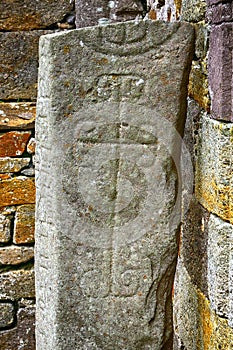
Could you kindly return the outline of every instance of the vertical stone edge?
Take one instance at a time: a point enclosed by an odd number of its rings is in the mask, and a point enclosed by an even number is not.
[[[52,73],[51,68],[51,63],[53,59],[50,39],[45,36],[41,36],[39,44],[39,58],[38,93],[37,106],[36,129],[36,138],[37,142],[36,153],[36,161],[35,165],[36,169],[36,209],[35,214],[36,218],[35,233],[35,266],[36,294],[37,298],[36,305],[36,346],[37,350],[51,349],[56,348],[56,330],[54,326],[54,320],[56,316],[53,307],[56,303],[56,295],[55,291],[58,281],[55,268],[56,262],[56,256],[52,253],[55,251],[54,244],[54,232],[55,228],[53,225],[55,219],[51,220],[53,215],[51,202],[53,199],[53,193],[49,190],[54,179],[50,170],[50,157],[47,156],[50,152],[49,146],[53,143],[48,141],[51,137],[51,131],[50,112],[52,107],[51,94],[51,77]],[[46,331],[48,327],[54,327],[51,331],[52,337],[48,339]],[[40,177],[41,169],[45,169],[43,178]],[[49,269],[53,271],[53,275],[48,273]]]

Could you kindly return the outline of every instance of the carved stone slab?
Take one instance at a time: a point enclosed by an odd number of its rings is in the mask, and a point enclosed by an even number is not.
[[[172,349],[172,288],[177,256],[177,237],[180,219],[180,198],[181,180],[179,170],[179,160],[181,139],[177,130],[182,132],[185,118],[187,85],[194,44],[193,27],[186,23],[168,23],[144,21],[139,23],[131,22],[76,30],[42,37],[40,43],[39,91],[37,110],[37,143],[36,276],[37,300],[37,349],[128,349]]]

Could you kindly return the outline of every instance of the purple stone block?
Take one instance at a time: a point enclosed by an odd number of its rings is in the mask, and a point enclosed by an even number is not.
[[[209,64],[209,83],[211,99],[211,113],[213,118],[228,121],[233,121],[233,109],[232,104],[233,90],[232,85],[233,81],[232,76],[232,60],[233,40],[232,33],[233,27],[233,23],[225,23],[217,26],[213,26],[210,35],[210,41]]]
[[[210,23],[216,24],[226,22],[232,22],[233,20],[233,3],[231,0],[230,2],[224,3],[223,2],[216,4],[212,6],[208,6],[207,8],[206,17],[207,21]]]

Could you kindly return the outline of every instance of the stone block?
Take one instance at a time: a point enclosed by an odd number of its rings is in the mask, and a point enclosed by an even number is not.
[[[12,100],[25,99],[35,101],[37,96],[37,86],[38,64],[38,44],[40,36],[47,33],[51,33],[52,32],[43,30],[39,31],[33,30],[35,31],[22,32],[24,31],[16,32],[0,32],[0,45],[1,49],[0,54],[0,100],[5,100],[14,99]]]
[[[209,86],[211,98],[211,114],[214,119],[229,121],[233,121],[232,92],[232,63],[233,37],[232,33],[233,23],[225,23],[217,26],[212,26],[210,34],[209,68]]]
[[[192,22],[199,22],[205,20],[206,6],[206,1],[204,0],[191,0],[193,1],[188,0],[184,0],[182,1],[181,14],[181,19],[185,21]]]
[[[4,180],[1,181],[0,192],[0,202],[2,206],[15,205],[25,204],[30,203],[35,203],[35,183],[34,179],[25,177],[23,176],[18,176],[20,177],[16,177]]]
[[[0,243],[6,243],[10,240],[11,236],[11,220],[10,218],[5,216],[5,215],[0,214]]]
[[[35,298],[34,277],[34,273],[33,269],[22,269],[18,270],[13,270],[0,273],[0,298],[8,300],[9,299],[31,298]]]
[[[16,244],[32,243],[34,242],[35,220],[35,205],[31,204],[27,205],[22,205],[17,208],[15,219],[15,224],[14,228],[13,241]]]
[[[210,117],[202,116],[201,125],[199,133],[199,139],[197,147],[196,174],[196,184],[195,189],[196,197],[203,206],[211,212],[219,216],[223,219],[233,223],[233,201],[232,164],[233,138],[232,140],[233,127],[232,123],[225,123],[208,118]]]
[[[25,102],[12,103],[7,103],[3,102],[5,103],[0,103],[0,130],[8,130],[12,129],[15,130],[21,129],[25,130],[32,129],[35,127],[35,123],[36,109],[35,103]]]
[[[72,10],[73,6],[72,1],[62,0],[43,0],[37,1],[23,0],[2,0],[0,4],[0,31],[17,31],[48,28],[50,26],[55,24],[60,21]]]
[[[76,6],[76,27],[79,28],[97,25],[102,19],[102,23],[104,21],[109,21],[109,17],[110,7],[108,6],[110,2],[107,0],[96,0],[93,2],[88,2],[84,0],[75,0]]]
[[[0,265],[17,265],[26,262],[30,260],[34,257],[34,251],[33,247],[23,247],[9,246],[7,247],[1,247],[0,250]]]
[[[0,173],[11,173],[18,172],[23,168],[29,165],[30,161],[30,158],[17,158],[3,157],[5,158],[0,158]]]
[[[199,103],[201,107],[208,111],[210,110],[210,102],[208,86],[208,80],[205,61],[202,62],[194,61],[192,63],[192,68],[190,74],[189,84],[188,89],[189,96]]]
[[[233,300],[231,300],[233,296],[230,277],[233,276],[233,271],[229,271],[233,266],[231,259],[233,258],[232,252],[233,246],[233,228],[232,224],[226,222],[216,216],[211,214],[208,226],[208,250],[207,248],[208,256],[208,290],[211,308],[220,316],[229,319],[233,320]]]
[[[27,148],[27,152],[30,154],[35,154],[36,143],[35,138],[31,138],[28,143]]]
[[[31,132],[10,131],[1,135],[0,136],[0,157],[8,157],[21,156],[25,150],[28,141],[30,136],[31,136]]]
[[[84,0],[76,0],[76,27],[79,28],[97,25],[98,24],[104,24],[112,22],[119,22],[133,20],[138,16],[142,16],[146,9],[143,5],[141,1],[137,0],[125,0],[115,1],[101,0],[97,0],[93,2],[88,2]]]
[[[216,3],[215,2],[213,6],[211,6],[212,4],[213,3],[209,2],[209,6],[207,7],[206,18],[209,23],[213,24],[217,24],[225,22],[232,22],[233,20],[233,4],[231,0],[227,0],[229,1],[223,1]],[[208,0],[207,3],[208,5]]]
[[[35,306],[28,306],[23,308],[20,308],[17,314],[17,327],[13,328],[14,329],[7,330],[0,332],[0,338],[1,350],[17,349],[24,350],[35,350]]]
[[[87,28],[43,37],[40,43],[39,95],[37,109],[37,231],[36,235],[37,311],[37,350],[58,348],[123,349],[148,349],[159,350],[172,348],[172,288],[178,250],[177,241],[180,219],[180,190],[179,171],[180,137],[175,128],[182,133],[184,128],[188,78],[194,47],[194,31],[192,26],[186,23],[170,23],[151,21],[132,22]],[[62,54],[66,55],[63,61]]]
[[[0,328],[2,328],[9,327],[14,321],[15,316],[15,312],[13,303],[5,302],[7,303],[0,302]]]
[[[110,2],[110,10],[109,17],[111,22],[119,22],[133,20],[138,16],[142,16],[145,10],[146,10],[143,4],[140,0],[122,0],[118,1],[114,1]]]
[[[178,339],[179,349],[196,350],[201,350],[206,349],[210,350],[215,349],[219,349],[230,350],[233,346],[233,330],[229,325],[227,320],[218,316],[210,306],[210,302],[198,288],[192,283],[186,270],[181,261],[179,261],[176,277],[174,303],[174,319],[176,335]]]

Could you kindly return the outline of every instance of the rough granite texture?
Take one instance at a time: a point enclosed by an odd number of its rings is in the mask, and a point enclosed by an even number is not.
[[[24,0],[1,0],[0,5],[0,30],[15,31],[22,31],[36,29],[46,28],[59,22],[71,11],[73,6],[72,1],[68,0],[42,0],[38,1]]]
[[[227,319],[231,328],[233,325],[233,284],[232,286],[233,278],[233,226],[229,223],[224,221],[211,213],[208,225],[208,247],[207,251],[208,257],[208,291],[211,308],[220,316]]]
[[[201,126],[199,132],[199,139],[197,148],[196,171],[195,182],[196,180],[195,193],[197,198],[202,205],[211,212],[219,216],[223,219],[233,223],[233,193],[232,170],[232,160],[233,140],[232,136],[233,132],[233,123],[225,123],[211,119],[207,116],[203,116],[201,120]]]
[[[180,137],[175,128],[182,132],[184,127],[188,76],[194,47],[193,27],[185,23],[170,23],[143,21],[138,23],[131,22],[101,27],[94,27],[41,37],[40,48],[39,92],[37,108],[37,187],[36,229],[37,346],[37,350],[86,348],[97,349],[148,349],[159,350],[172,348],[172,288],[177,256],[177,234],[179,230],[181,181],[179,174]]]
[[[206,7],[206,0],[191,0],[193,1],[187,0],[182,0],[181,15],[181,19],[185,21],[192,22],[196,23],[204,20],[205,19]]]
[[[232,90],[232,61],[233,39],[233,23],[224,23],[217,26],[212,26],[210,37],[209,67],[209,86],[211,98],[211,114],[214,119],[229,121],[233,122]]]
[[[206,18],[209,23],[214,24],[218,24],[224,22],[232,22],[233,20],[233,4],[231,0],[224,0],[226,1],[221,1],[217,3],[215,2],[207,1],[207,7]]]
[[[107,23],[127,21],[135,19],[138,16],[142,16],[146,9],[146,5],[143,6],[141,0],[118,0],[114,1],[104,0],[97,0],[89,2],[85,0],[75,0],[76,4],[76,27],[79,28],[91,26],[99,24],[105,24]]]
[[[179,261],[178,268],[178,273],[176,274],[175,293],[174,315],[175,331],[178,338],[179,348],[181,350],[231,350],[233,347],[233,329],[228,325],[228,320],[218,316],[211,307],[209,301],[199,289],[192,283],[185,267],[183,266],[182,261]]]
[[[25,99],[35,101],[37,96],[37,86],[38,64],[38,44],[40,35],[52,32],[48,30],[35,30],[33,31],[3,32],[0,32],[0,100],[12,100]]]

